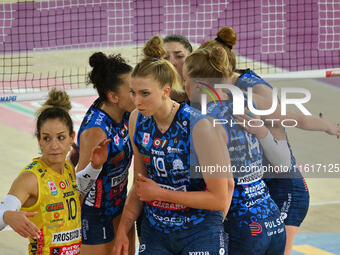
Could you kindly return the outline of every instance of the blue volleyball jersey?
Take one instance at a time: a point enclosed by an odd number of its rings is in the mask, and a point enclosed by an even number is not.
[[[188,192],[191,191],[202,191],[206,189],[205,181],[201,178],[190,178],[190,157],[192,162],[197,162],[194,154],[190,155],[191,147],[191,136],[190,127],[194,126],[196,122],[203,118],[203,116],[186,104],[181,104],[168,130],[164,133],[159,131],[153,118],[151,117],[146,117],[139,113],[137,118],[134,138],[134,142],[138,150],[141,155],[147,170],[147,177],[155,181],[160,187],[171,190]],[[212,211],[201,209],[194,209],[175,203],[160,201],[149,201],[144,204],[144,216],[147,220],[150,226],[159,231],[165,233],[169,233],[180,230],[188,229],[202,222],[208,217],[215,217],[221,219],[221,213],[216,211]]]
[[[227,146],[229,151],[230,159],[233,170],[235,185],[232,201],[227,217],[228,220],[235,217],[238,218],[244,216],[244,220],[251,219],[251,222],[242,222],[242,224],[249,224],[258,220],[256,219],[265,219],[271,215],[274,211],[278,211],[277,206],[271,198],[266,184],[263,180],[263,171],[262,167],[263,161],[263,151],[256,136],[248,132],[240,125],[236,124],[238,122],[233,115],[232,111],[233,107],[232,95],[230,94],[231,99],[222,101],[222,105],[218,105],[212,102],[207,105],[207,114],[216,119],[224,119],[228,124],[223,124],[228,136],[228,142]]]
[[[291,157],[291,166],[288,173],[284,174],[281,173],[278,177],[282,177],[286,179],[270,178],[274,175],[269,175],[264,179],[270,191],[272,197],[279,207],[281,211],[282,218],[284,219],[286,225],[291,225],[298,226],[301,224],[307,213],[309,205],[309,193],[307,185],[297,165],[297,163],[288,140],[287,134],[285,128],[284,129],[285,134]],[[241,75],[236,82],[236,86],[246,91],[248,87],[253,87],[259,84],[263,84],[272,89],[272,86],[251,70],[249,69],[239,71]],[[264,154],[263,164],[267,165],[271,164]]]
[[[249,69],[241,70],[236,70],[237,72],[241,74],[237,80],[235,86],[236,86],[245,91],[247,91],[247,88],[251,88],[255,86],[255,85],[262,84],[267,86],[272,89],[272,86],[261,78],[260,76],[255,73],[255,72],[248,68]]]
[[[99,109],[100,99],[97,99],[92,105],[86,113],[78,133],[78,147],[80,144],[80,135],[89,128],[94,127],[100,127],[106,134],[108,139],[112,140],[108,146],[108,156],[107,160],[104,164],[101,172],[92,188],[86,195],[83,206],[96,209],[100,215],[115,216],[121,213],[126,198],[127,192],[128,170],[130,166],[132,157],[132,148],[128,132],[128,124],[130,113],[126,112],[124,113],[122,121],[120,123],[116,123],[107,113]]]
[[[253,71],[249,69],[245,69],[247,70],[240,70],[241,74],[241,75],[237,80],[235,85],[243,90],[247,91],[247,88],[251,88],[259,84],[263,84],[267,86],[272,89],[273,88],[270,84],[265,81]],[[291,167],[289,172],[292,173],[288,176],[285,177],[303,178],[298,168],[295,157],[293,155],[288,139],[285,128],[284,129],[284,130],[286,138],[290,152],[291,158]],[[264,165],[269,165],[270,163],[264,155]]]

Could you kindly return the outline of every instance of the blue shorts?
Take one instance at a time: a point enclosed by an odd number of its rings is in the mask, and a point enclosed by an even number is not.
[[[188,230],[176,231],[169,234],[162,233],[153,229],[149,224],[145,218],[142,223],[141,232],[141,237],[139,249],[139,255],[172,255],[174,254],[179,255],[198,254],[221,255],[228,255],[227,244],[227,236],[223,229],[223,225],[221,221],[217,222],[212,221],[208,222],[205,221]]]
[[[286,236],[285,227],[283,221],[280,217],[280,213],[277,211],[265,219],[254,219],[253,216],[249,217],[245,215],[228,219],[224,222],[225,230],[229,237],[229,245],[228,249],[230,254],[235,255],[283,255],[285,250]]]
[[[272,198],[278,206],[281,212],[281,217],[284,221],[285,225],[291,226],[295,226],[299,227],[303,221],[308,211],[310,198],[308,188],[305,181],[302,177],[300,178],[287,178],[283,179],[275,178],[265,181],[268,187]]]
[[[113,216],[109,216],[101,215],[101,216],[93,210],[82,210],[81,218],[82,236],[82,243],[88,245],[96,245],[111,242],[114,238]]]

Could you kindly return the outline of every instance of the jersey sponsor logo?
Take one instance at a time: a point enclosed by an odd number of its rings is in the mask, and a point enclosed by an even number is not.
[[[150,156],[142,154],[140,154],[142,158],[142,159],[146,165],[150,165]]]
[[[145,148],[148,144],[150,139],[150,134],[148,133],[144,133],[143,136],[142,144]]]
[[[127,183],[127,177],[119,186],[115,188],[110,190],[110,199],[111,199],[116,196],[120,194],[122,192],[125,187]]]
[[[126,152],[122,151],[120,153],[113,157],[110,161],[110,163],[116,163],[122,161],[124,159],[125,153]]]
[[[147,201],[148,204],[154,207],[166,210],[175,211],[179,211],[188,209],[189,208],[183,205],[170,202],[167,202],[155,200],[153,201]]]
[[[249,198],[252,198],[261,195],[263,195],[265,191],[265,184],[262,179],[262,181],[261,182],[253,186],[250,186],[244,185],[245,189],[245,194],[247,194]]]
[[[63,243],[72,242],[76,240],[80,240],[81,238],[81,228],[76,228],[78,229],[75,229],[67,231],[55,233],[52,234],[52,242],[50,243],[54,244]]]
[[[35,166],[38,162],[39,161],[34,161],[26,167],[25,170],[29,170],[33,168],[33,166]]]
[[[148,204],[154,207],[166,210],[176,211],[183,210],[185,210],[189,208],[185,206],[180,204],[168,202],[161,201],[155,200],[153,201],[147,201]],[[185,184],[176,188],[175,188],[171,186],[162,184],[157,184],[161,187],[165,189],[178,191],[182,191],[187,192]]]
[[[51,192],[52,195],[54,196],[58,194],[57,187],[53,181],[48,181],[47,183]]]
[[[75,194],[74,191],[71,191],[63,193],[63,198],[69,197],[74,195]]]
[[[101,125],[103,120],[105,116],[105,114],[101,112],[100,112],[97,117],[96,122],[95,120],[95,124],[100,126]]]
[[[64,226],[64,223],[59,224],[51,225],[47,226],[47,229],[60,228]]]
[[[264,222],[265,227],[268,229],[275,228],[283,224],[283,219],[282,221],[281,217],[279,217],[274,220]]]
[[[58,211],[58,210],[62,210],[64,209],[64,205],[63,202],[58,202],[56,203],[48,204],[45,209],[46,209],[47,212]]]
[[[66,186],[65,182],[61,181],[59,184],[59,186],[61,189],[65,189],[66,187]]]
[[[31,248],[30,249],[31,254],[42,254],[42,249],[44,246],[44,234],[43,229],[40,229],[40,233],[39,238],[32,239],[32,242],[30,244]]]
[[[47,171],[46,169],[42,170],[43,169],[39,168],[38,171],[41,175],[40,176],[42,179],[44,177]]]
[[[50,255],[76,255],[80,254],[80,242],[78,243],[64,246],[56,247],[50,247]]]
[[[96,190],[95,186],[92,186],[91,190],[88,192],[85,202],[86,205],[90,206],[94,206],[96,197]]]
[[[173,170],[184,170],[183,163],[180,159],[175,159],[173,162]]]
[[[161,151],[155,150],[151,148],[151,154],[152,154],[160,156],[165,156],[165,155],[164,151]]]
[[[249,224],[249,226],[251,233],[252,236],[256,236],[261,233],[262,233],[263,230],[261,224],[257,222],[253,222]]]
[[[245,184],[249,184],[258,181],[263,177],[263,173],[262,168],[261,170],[255,171],[251,173],[244,176],[238,178],[238,180],[237,184],[240,185]]]
[[[183,149],[178,148],[174,148],[169,146],[167,148],[168,153],[171,154],[169,153],[179,154],[183,153]]]
[[[128,172],[127,170],[125,171],[121,174],[117,176],[113,177],[112,176],[111,183],[111,187],[115,187],[124,181],[128,176]]]
[[[103,194],[103,181],[102,179],[98,179],[96,185],[96,194],[97,194],[95,203],[94,207],[99,208],[101,207],[102,198]]]
[[[156,219],[163,222],[172,223],[177,225],[181,225],[185,223],[187,223],[191,221],[191,218],[182,216],[177,216],[171,217],[158,215],[154,213],[152,213],[152,216]]]
[[[210,255],[210,252],[208,251],[196,251],[192,252],[188,252],[188,255]]]
[[[263,197],[261,197],[255,200],[249,201],[245,203],[245,206],[249,208],[257,204],[260,204],[261,202],[270,198],[270,194],[267,194]]]

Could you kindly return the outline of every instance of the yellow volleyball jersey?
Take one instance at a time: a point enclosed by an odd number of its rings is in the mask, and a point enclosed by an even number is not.
[[[33,212],[39,212],[33,217],[29,218],[41,231],[39,239],[30,239],[30,243],[28,247],[30,255],[48,254],[53,255],[71,255],[80,254],[81,236],[81,219],[79,197],[73,166],[67,161],[65,165],[63,174],[59,174],[50,168],[42,161],[38,158],[34,158],[32,163],[27,166],[22,172],[30,172],[36,175],[39,190],[38,199],[34,205],[28,208],[21,208],[22,211]]]

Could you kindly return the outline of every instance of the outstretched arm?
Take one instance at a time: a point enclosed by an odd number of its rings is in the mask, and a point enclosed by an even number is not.
[[[129,131],[130,139],[132,144],[134,156],[134,180],[126,201],[124,207],[115,239],[115,246],[114,253],[115,255],[128,254],[129,246],[129,240],[127,235],[134,223],[137,219],[142,209],[142,203],[138,197],[136,191],[136,181],[138,176],[141,175],[146,176],[146,170],[141,156],[138,151],[138,150],[133,141],[137,115],[138,114],[137,109],[131,113],[129,123]]]
[[[33,173],[25,172],[17,177],[13,183],[8,194],[5,198],[0,205],[0,229],[2,229],[7,225],[11,226],[11,228],[23,237],[38,238],[40,229],[32,222],[28,218],[35,216],[38,212],[24,212],[19,209],[27,202],[30,197],[32,204],[37,200],[38,194],[38,185],[36,177]]]

